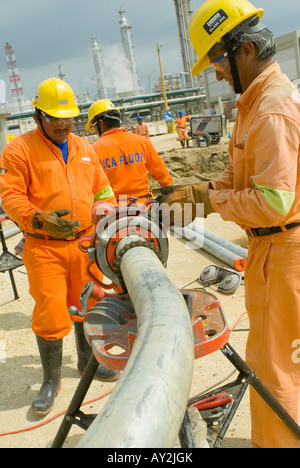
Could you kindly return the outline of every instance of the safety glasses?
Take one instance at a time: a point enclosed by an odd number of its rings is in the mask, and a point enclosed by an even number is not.
[[[91,128],[95,127],[98,123],[98,119],[93,123],[91,124]]]
[[[47,123],[48,124],[54,127],[60,126],[62,122],[63,123],[66,125],[73,123],[73,118],[58,118],[51,116],[50,116],[42,111],[41,112],[41,113],[44,117]]]
[[[213,66],[215,70],[220,72],[224,72],[225,70],[229,65],[229,61],[227,55],[227,53],[225,53],[221,55],[221,56],[214,60],[210,62],[212,66]]]

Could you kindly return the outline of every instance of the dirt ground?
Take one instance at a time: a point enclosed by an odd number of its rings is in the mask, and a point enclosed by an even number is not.
[[[73,330],[64,340],[64,349],[62,375],[62,387],[51,413],[44,418],[39,418],[32,413],[30,406],[40,386],[42,379],[42,371],[34,334],[31,329],[31,314],[34,303],[28,291],[27,269],[23,266],[13,272],[20,298],[15,301],[8,272],[2,273],[0,279],[0,448],[50,448],[62,420],[60,413],[66,410],[81,378],[76,367],[77,360]],[[214,178],[225,168],[228,160],[227,148],[228,140],[225,136],[220,144],[206,148],[181,148],[175,133],[151,138],[155,147],[165,161],[167,166],[178,178],[174,176],[174,183],[197,182],[202,180],[194,175],[197,172],[208,178]],[[188,248],[185,242],[170,235],[170,250],[167,271],[170,278],[179,289],[189,284],[188,288],[199,287],[198,277],[207,265],[224,265],[219,260],[199,249],[195,250]],[[227,320],[229,329],[241,318],[236,328],[230,335],[229,342],[242,358],[244,357],[248,325],[247,315],[244,315],[244,286],[242,281],[235,294],[227,295],[218,292],[214,285],[206,289],[219,298]],[[191,396],[203,392],[211,386],[220,386],[219,381],[230,382],[238,375],[231,375],[235,370],[219,350],[209,355],[195,361]],[[223,448],[250,448],[250,415],[247,391],[222,444]],[[218,214],[212,214],[205,221],[205,228],[247,249],[247,240],[243,232],[233,223],[223,221]],[[91,386],[85,400],[84,413],[99,413],[116,383],[102,383],[96,380]],[[75,448],[83,434],[83,430],[73,425],[64,447]],[[21,238],[21,233],[7,240],[9,251],[14,252],[14,247]],[[3,229],[11,228],[11,222],[7,221],[3,223]]]

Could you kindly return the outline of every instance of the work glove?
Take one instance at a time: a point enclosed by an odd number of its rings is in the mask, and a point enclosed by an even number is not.
[[[40,229],[48,233],[52,237],[59,239],[64,239],[73,236],[75,232],[80,225],[79,221],[67,220],[61,217],[68,215],[73,210],[67,209],[56,209],[58,210],[44,211],[37,211],[33,214],[32,219],[32,224],[33,228],[38,230]]]
[[[163,195],[156,198],[160,205],[161,213],[161,218],[163,223],[181,227],[190,224],[195,218],[201,214],[205,217],[214,211],[209,199],[208,191],[210,182],[206,181],[196,184],[160,187],[160,191]]]

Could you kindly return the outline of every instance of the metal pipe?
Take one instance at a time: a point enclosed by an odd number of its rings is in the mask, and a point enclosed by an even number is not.
[[[238,256],[234,253],[215,243],[194,231],[186,227],[182,228],[176,227],[175,226],[171,228],[175,233],[179,234],[187,240],[194,244],[199,248],[204,250],[234,268],[238,271],[244,271],[248,262],[245,258]]]
[[[129,360],[110,398],[82,438],[77,448],[172,448],[182,423],[186,409],[192,381],[194,357],[194,342],[191,321],[186,304],[180,292],[170,280],[162,264],[154,252],[146,247],[141,246],[132,248],[123,254],[120,266],[121,272],[137,316],[137,334]],[[121,240],[118,245],[117,252],[135,240],[141,241],[141,237],[131,235]]]
[[[206,177],[198,173],[194,173],[194,175],[202,180],[206,181],[210,181],[213,180],[213,179]]]
[[[170,174],[174,176],[176,178],[181,178],[178,174],[168,167],[167,168]]]
[[[8,239],[21,232],[21,231],[18,226],[13,226],[13,227],[6,229],[3,232],[5,240],[6,239]]]
[[[220,236],[205,229],[204,228],[204,232],[201,227],[193,223],[189,224],[191,225],[185,226],[189,229],[194,231],[212,241],[225,248],[246,259],[248,258],[248,250],[241,247],[228,240],[223,238]]]

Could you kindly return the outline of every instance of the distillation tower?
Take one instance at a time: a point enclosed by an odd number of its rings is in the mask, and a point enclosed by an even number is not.
[[[191,20],[192,15],[192,11],[190,5],[190,0],[174,0],[179,34],[181,48],[181,52],[183,64],[185,75],[185,79],[187,87],[194,87],[199,86],[201,81],[199,76],[192,76],[190,71],[196,60],[197,59],[196,54],[192,45],[189,38],[189,27]]]
[[[133,85],[135,90],[140,89],[140,85],[138,75],[137,69],[134,56],[134,49],[131,31],[132,28],[129,25],[128,21],[125,16],[125,11],[121,7],[119,11],[120,17],[120,21],[119,21],[121,32],[121,36],[123,48],[125,55],[128,60],[133,80]]]
[[[21,103],[24,99],[24,94],[22,86],[18,68],[17,68],[15,55],[11,45],[8,43],[6,43],[5,48],[9,77],[10,82],[13,101]]]
[[[66,76],[64,72],[63,66],[64,65],[60,64],[58,66],[59,71],[58,76],[60,79],[64,81],[65,76]]]
[[[94,36],[91,37],[92,43],[92,52],[94,63],[96,74],[95,78],[96,82],[97,92],[99,100],[100,99],[107,98],[107,91],[104,85],[104,81],[103,68],[101,51],[97,42],[97,38]]]

